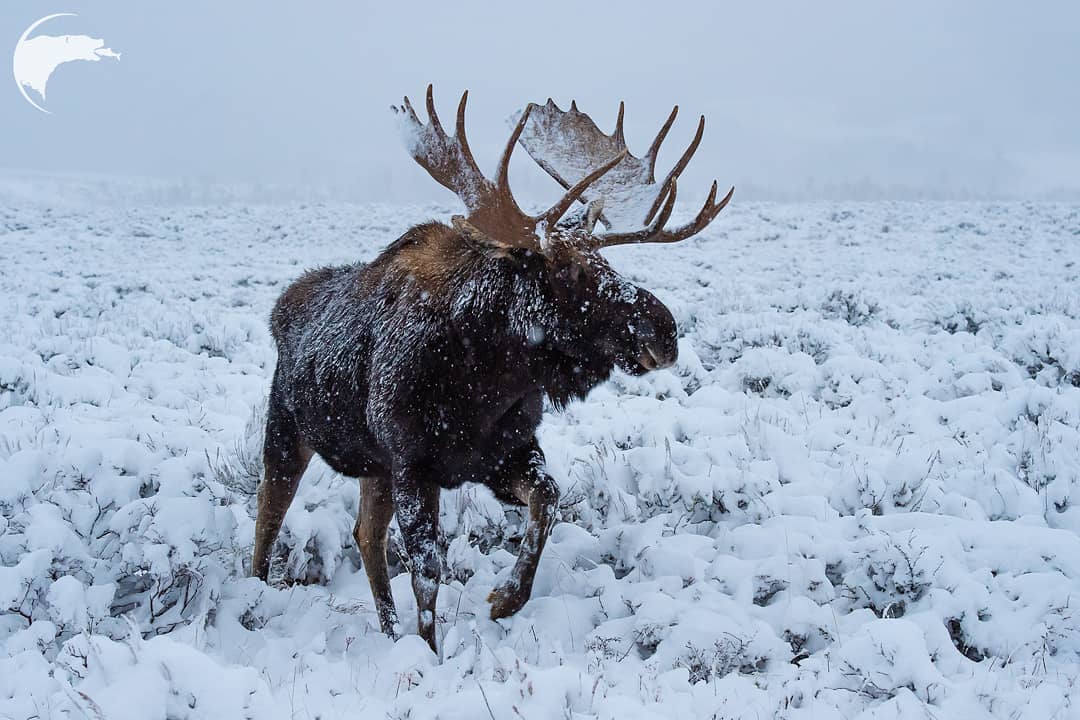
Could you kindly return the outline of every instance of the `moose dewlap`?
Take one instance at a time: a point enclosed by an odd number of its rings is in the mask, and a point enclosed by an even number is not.
[[[607,136],[574,104],[565,112],[552,103],[527,106],[518,118],[491,182],[479,169],[464,134],[467,91],[460,100],[453,137],[444,132],[427,87],[427,124],[419,120],[407,97],[398,109],[410,154],[435,180],[457,194],[469,214],[413,227],[368,264],[312,270],[293,283],[277,300],[270,323],[279,353],[269,399],[252,573],[265,580],[270,567],[270,552],[305,468],[316,453],[337,472],[360,479],[362,502],[354,531],[384,633],[396,634],[397,622],[386,562],[387,528],[395,512],[410,560],[420,634],[435,650],[435,611],[442,561],[437,552],[439,490],[471,482],[486,484],[502,502],[529,506],[529,523],[511,577],[490,593],[491,617],[511,616],[528,600],[539,560],[555,516],[558,492],[536,438],[545,395],[557,406],[584,396],[618,367],[633,375],[672,365],[677,358],[676,327],[671,313],[655,296],[620,277],[598,252],[614,244],[680,241],[703,230],[729,202],[734,189],[718,202],[716,182],[697,217],[684,227],[665,229],[676,199],[676,181],[701,142],[704,117],[690,145],[661,183],[653,177],[657,153],[677,114],[674,109],[642,159],[630,154],[624,141],[622,104],[614,132]],[[509,161],[517,142],[567,191],[550,210],[535,216],[522,212],[507,186]]]

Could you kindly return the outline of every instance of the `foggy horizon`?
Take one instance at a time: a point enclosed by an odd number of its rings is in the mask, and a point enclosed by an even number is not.
[[[436,4],[426,8],[328,2],[317,8],[236,2],[223,7],[205,0],[174,6],[72,0],[54,3],[14,2],[0,8],[0,31],[9,55],[26,27],[45,15],[65,11],[80,15],[49,20],[35,34],[84,34],[104,39],[122,59],[64,64],[50,79],[47,116],[25,102],[10,75],[0,99],[1,171],[53,175],[151,179],[167,185],[264,187],[280,198],[403,202],[454,201],[403,152],[390,106],[406,94],[420,107],[427,83],[433,82],[440,116],[450,124],[461,90],[469,89],[469,140],[484,170],[490,173],[509,132],[506,120],[516,109],[552,97],[564,108],[573,100],[610,133],[620,100],[626,100],[626,133],[631,151],[641,156],[674,103],[681,109],[657,166],[665,171],[691,139],[699,114],[708,117],[704,141],[679,186],[687,199],[703,195],[714,178],[743,200],[930,199],[1080,199],[1080,138],[1074,120],[1080,107],[1080,46],[1075,37],[1080,7],[1059,1],[1037,12],[1004,3],[906,4],[901,7],[772,5],[767,7],[724,7],[672,4],[659,14],[651,3],[630,3],[616,10],[559,3],[534,12],[506,6]],[[519,147],[512,168],[513,189],[525,198],[551,198],[558,190]]]

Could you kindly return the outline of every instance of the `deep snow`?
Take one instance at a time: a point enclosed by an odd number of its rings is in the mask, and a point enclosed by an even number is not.
[[[2,718],[653,718],[1066,718],[1080,716],[1080,504],[1080,360],[1080,207],[1030,204],[732,204],[702,236],[677,246],[625,247],[607,251],[614,264],[669,304],[683,332],[678,367],[639,378],[618,375],[580,404],[547,416],[539,434],[564,501],[529,604],[512,620],[489,621],[485,596],[510,566],[523,523],[480,488],[444,493],[442,523],[449,549],[439,607],[440,659],[412,634],[394,642],[381,635],[351,535],[358,485],[314,462],[287,517],[272,588],[246,577],[261,408],[275,356],[265,323],[275,295],[306,267],[368,259],[414,221],[449,217],[454,208],[329,205],[188,207],[36,205],[8,188],[0,197],[0,713]],[[416,622],[406,566],[399,562],[393,588],[406,629]]]

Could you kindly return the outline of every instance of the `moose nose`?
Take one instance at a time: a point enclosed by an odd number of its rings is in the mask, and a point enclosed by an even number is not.
[[[638,336],[639,346],[638,361],[639,365],[649,371],[670,367],[675,364],[678,357],[677,337],[674,327],[674,321],[666,322],[671,316],[666,313],[657,313],[655,317],[644,323]]]
[[[645,343],[638,359],[639,364],[648,370],[653,370],[666,368],[674,365],[677,359],[677,347],[666,348],[660,343]]]

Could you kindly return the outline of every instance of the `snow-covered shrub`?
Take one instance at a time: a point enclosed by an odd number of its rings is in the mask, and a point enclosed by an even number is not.
[[[901,538],[885,533],[869,532],[853,549],[852,556],[844,560],[845,573],[838,593],[849,601],[852,607],[869,608],[879,617],[893,618],[903,616],[911,605],[923,598],[934,581],[934,575],[942,561],[931,553],[928,547],[919,545],[916,534],[911,532]]]
[[[825,297],[820,306],[822,317],[842,320],[848,324],[856,327],[865,325],[877,317],[881,309],[877,301],[869,297],[864,290],[856,288],[834,288]]]
[[[949,303],[935,309],[936,311],[929,321],[932,326],[937,327],[950,334],[964,332],[975,335],[990,321],[990,315],[984,310],[977,307],[969,300],[956,303]]]
[[[245,426],[243,434],[230,450],[218,449],[213,456],[207,454],[207,463],[216,480],[229,490],[242,498],[247,498],[253,509],[259,483],[263,474],[263,446],[268,398],[264,397],[252,409],[251,414]]]
[[[830,659],[823,684],[832,692],[844,691],[865,702],[887,700],[909,693],[924,706],[937,707],[946,697],[952,685],[932,662],[922,630],[918,625],[904,620],[877,620],[867,624],[848,641],[826,652]]]
[[[438,611],[441,658],[417,639],[408,564],[391,534],[390,566],[403,638],[383,637],[352,536],[358,485],[314,460],[284,521],[270,585],[246,577],[261,459],[263,404],[275,359],[265,320],[277,292],[305,267],[367,259],[417,217],[448,217],[450,208],[268,207],[43,209],[0,202],[0,504],[0,717],[477,717],[988,717],[1065,719],[1079,706],[1080,619],[1073,610],[1080,591],[1080,511],[1074,501],[1080,466],[1080,389],[1070,380],[1076,367],[1075,208],[1060,206],[960,205],[732,206],[722,235],[676,246],[612,248],[610,259],[670,303],[681,330],[679,364],[638,378],[618,373],[581,403],[547,414],[538,436],[562,493],[558,516],[528,604],[513,618],[489,621],[486,595],[511,571],[526,516],[477,486],[442,493],[439,538],[447,553]]]
[[[1051,387],[1066,385],[1080,388],[1080,328],[1065,318],[1049,316],[1031,318],[1020,327],[1009,328],[999,341],[1002,349],[1010,355],[1011,359],[1039,384]]]

